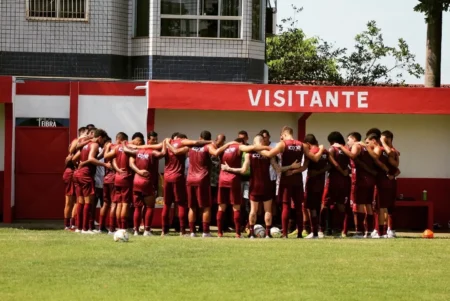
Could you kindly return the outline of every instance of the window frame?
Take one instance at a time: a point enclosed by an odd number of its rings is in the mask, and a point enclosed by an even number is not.
[[[259,22],[259,34],[260,38],[258,39],[254,39],[253,36],[253,8],[254,0],[252,0],[252,5],[250,9],[251,11],[251,26],[252,26],[251,30],[250,39],[253,41],[263,42],[264,40],[265,35],[264,18],[265,20],[263,13],[266,8],[266,7],[264,4],[265,1],[261,0],[258,1],[260,1]]]
[[[168,36],[164,36],[161,34],[162,30],[162,26],[160,32],[160,37],[168,38],[172,38],[205,39],[215,39],[238,40],[243,40],[243,28],[242,23],[244,10],[243,5],[244,0],[239,0],[240,16],[224,16],[220,15],[222,7],[223,0],[218,0],[219,5],[218,10],[218,15],[200,15],[200,2],[201,0],[197,0],[197,15],[186,15],[162,14],[160,11],[160,19],[178,19],[196,20],[197,30],[197,37]],[[199,26],[201,20],[218,20],[217,31],[217,37],[203,37],[199,36]],[[238,21],[239,26],[238,31],[238,38],[231,38],[221,37],[220,35],[221,21]]]
[[[57,17],[62,13],[61,10],[61,1],[63,0],[55,0],[56,6],[55,11],[56,9],[56,17],[40,17],[30,16],[30,2],[36,0],[25,0],[25,10],[26,8],[25,14],[26,20],[35,21],[61,21],[82,22],[89,22],[89,14],[90,0],[84,0],[85,2],[85,18],[67,18]]]

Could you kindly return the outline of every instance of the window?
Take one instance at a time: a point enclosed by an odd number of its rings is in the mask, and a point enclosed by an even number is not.
[[[150,0],[135,0],[135,37],[148,37],[149,35],[150,10]]]
[[[263,39],[262,26],[262,5],[261,0],[252,0],[252,40],[256,40],[260,41]]]
[[[29,19],[51,19],[80,21],[87,21],[88,17],[88,8],[89,0],[26,0],[26,17]]]
[[[161,0],[161,36],[182,37],[224,38],[241,38],[242,9],[242,0]]]

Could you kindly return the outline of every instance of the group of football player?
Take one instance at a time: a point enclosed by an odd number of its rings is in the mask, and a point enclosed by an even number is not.
[[[399,152],[392,146],[393,134],[389,131],[382,132],[375,128],[369,130],[363,141],[360,133],[354,132],[347,135],[347,140],[340,132],[331,132],[328,136],[329,147],[320,146],[314,134],[309,134],[301,141],[294,139],[293,129],[286,126],[281,129],[280,142],[271,142],[269,131],[263,130],[254,137],[252,145],[247,143],[249,138],[247,132],[240,131],[237,138],[227,143],[224,135],[220,134],[213,140],[210,131],[202,131],[197,140],[188,139],[185,134],[177,133],[159,143],[157,132],[148,132],[146,144],[143,133],[135,133],[130,140],[126,133],[118,132],[113,142],[104,130],[90,126],[79,128],[79,137],[70,143],[63,176],[66,189],[65,229],[84,234],[113,233],[119,229],[128,229],[128,224],[133,223],[133,235],[153,236],[152,225],[159,184],[159,161],[164,157],[165,165],[163,175],[163,205],[161,217],[161,236],[167,235],[173,223],[170,217],[175,216],[178,223],[176,227],[181,236],[197,237],[197,231],[202,233],[202,237],[211,237],[210,227],[212,219],[217,227],[217,236],[222,237],[229,228],[234,228],[236,238],[244,237],[241,233],[245,228],[249,238],[255,238],[255,223],[265,223],[265,238],[272,238],[271,229],[274,225],[281,226],[281,238],[293,237],[313,239],[332,235],[333,225],[338,225],[338,237],[347,237],[349,225],[354,224],[354,238],[395,238],[393,219],[396,195],[396,178],[399,174]],[[95,219],[98,198],[102,200],[97,230]]]

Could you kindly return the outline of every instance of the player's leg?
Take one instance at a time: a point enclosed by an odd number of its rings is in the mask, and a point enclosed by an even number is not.
[[[186,184],[184,180],[177,182],[174,183],[174,187],[175,201],[178,206],[178,215],[180,226],[180,235],[183,236],[187,236],[186,231],[187,203],[186,188]]]
[[[209,180],[207,183],[203,183],[198,187],[197,192],[197,196],[198,204],[200,209],[202,225],[202,230],[203,232],[202,237],[211,237],[210,231],[211,213],[211,203],[212,205],[211,196],[211,190]]]
[[[150,195],[152,196],[145,196],[144,199],[145,209],[144,220],[144,224],[145,230],[143,236],[152,236],[151,229],[151,227],[153,219],[153,215],[155,204],[155,195]]]
[[[318,192],[314,192],[310,190],[306,195],[305,206],[307,208],[309,215],[311,227],[311,232],[306,238],[310,239],[313,238],[318,238],[319,226],[319,218],[318,213],[319,215],[317,203],[320,202],[319,199],[319,194]],[[323,238],[323,232],[321,237]]]
[[[141,224],[142,218],[142,212],[144,205],[144,197],[142,192],[133,191],[133,205],[134,209],[133,218],[133,228],[134,236],[138,236],[139,234],[139,229]]]
[[[265,232],[266,238],[271,238],[270,230],[272,226],[272,203],[272,199],[270,199],[263,201],[264,217],[264,218],[266,229],[266,234]]]
[[[72,195],[67,195],[66,193],[65,199],[64,218],[64,222],[65,230],[70,230],[70,226],[73,207],[75,202],[75,197]]]
[[[131,187],[121,187],[120,191],[121,197],[121,205],[120,218],[122,225],[123,229],[126,230],[128,229],[128,218],[130,210],[130,205],[132,202],[132,196]]]
[[[390,200],[387,207],[387,230],[386,232],[387,238],[394,238],[396,237],[394,221],[394,217],[395,205],[397,188],[396,186],[396,182],[395,182],[390,190],[389,199]]]
[[[99,227],[99,231],[100,233],[105,232],[107,232],[106,225],[106,220],[108,216],[109,218],[111,206],[111,197],[110,188],[109,184],[104,184],[104,186],[102,190],[103,197],[102,198],[103,202],[102,206],[100,210]]]
[[[230,188],[226,187],[219,187],[218,190],[218,200],[217,198],[218,204],[218,208],[216,220],[217,220],[218,233],[218,237],[222,237],[223,235],[223,227],[224,219],[227,207],[227,204],[229,204]]]
[[[281,215],[282,233],[282,238],[288,238],[288,233],[290,209],[291,196],[290,191],[288,187],[280,184],[278,194],[278,199],[279,201],[282,205]]]
[[[366,227],[365,229],[365,233],[364,237],[367,238],[371,237],[371,235],[374,230],[374,217],[372,204],[373,202],[374,190],[374,186],[372,186],[364,189],[364,201],[365,223]]]
[[[250,232],[249,236],[250,238],[254,238],[254,227],[256,223],[258,207],[259,207],[259,201],[255,199],[255,196],[250,196],[250,205],[249,222],[249,226]]]
[[[197,194],[198,186],[194,186],[188,185],[187,188],[187,193],[188,205],[189,209],[188,218],[190,233],[191,237],[195,237],[196,235],[196,224],[195,226],[197,216],[198,202]]]
[[[304,199],[305,194],[303,188],[303,186],[293,186],[295,187],[290,187],[291,191],[292,201],[294,205],[297,233],[297,238],[303,238],[302,234],[303,232],[303,206],[302,206]]]
[[[302,211],[303,223],[303,227],[302,236],[306,236],[305,237],[312,233],[311,226],[310,218],[308,210],[305,206],[305,203],[302,203]],[[305,200],[306,198],[307,192],[306,194],[305,192]]]
[[[76,230],[77,226],[76,228],[77,210],[77,197],[75,196],[73,197],[74,205],[72,208],[70,223],[70,229],[73,230],[71,231]]]
[[[170,213],[170,209],[172,205],[174,202],[174,197],[175,199],[174,192],[173,183],[168,182],[164,180],[163,192],[164,190],[164,203],[162,213],[162,231],[161,236],[167,235],[169,232],[170,223],[169,221]]]
[[[241,186],[240,184],[238,185],[233,185],[230,190],[230,202],[233,206],[233,217],[234,221],[236,238],[241,238],[241,217],[240,215],[241,211],[241,207],[243,199],[242,194]]]

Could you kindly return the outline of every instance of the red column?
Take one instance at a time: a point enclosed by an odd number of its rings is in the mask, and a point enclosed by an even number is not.
[[[153,109],[149,108],[147,114],[147,133],[154,131],[155,125],[155,109]]]
[[[70,141],[72,141],[78,137],[78,115],[79,93],[79,82],[70,82],[70,111],[69,115],[70,119],[69,131]]]
[[[11,223],[13,217],[11,204],[12,198],[12,181],[13,177],[12,166],[13,142],[13,103],[5,103],[5,141],[4,164],[4,176],[3,207],[3,223]]]
[[[297,140],[303,141],[303,140],[306,135],[306,122],[308,118],[313,114],[311,113],[303,113],[303,115],[298,119],[297,130],[298,135]]]

